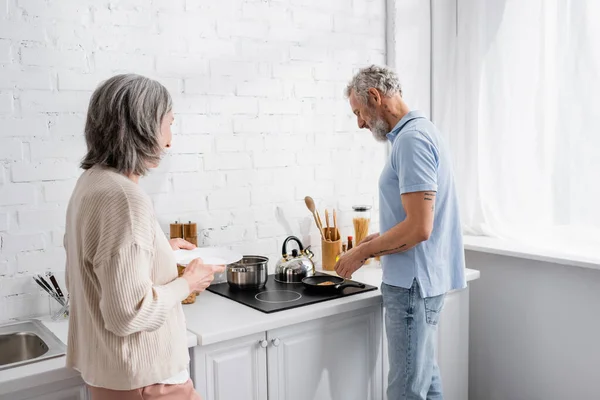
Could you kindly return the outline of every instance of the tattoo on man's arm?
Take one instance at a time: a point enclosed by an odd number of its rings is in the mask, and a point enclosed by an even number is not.
[[[424,192],[424,200],[429,201],[433,201],[434,198],[436,194],[435,192]]]
[[[435,205],[434,199],[436,194],[435,192],[424,192],[424,200],[427,201],[432,201],[433,203],[431,209],[432,213],[434,210],[434,203]]]
[[[394,252],[395,252],[407,246],[408,245],[404,244],[398,247],[386,250],[380,251],[375,253],[370,257],[375,257],[380,256],[385,254],[383,253]]]

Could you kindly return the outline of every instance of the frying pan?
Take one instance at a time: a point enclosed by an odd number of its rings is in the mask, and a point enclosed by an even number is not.
[[[303,278],[302,282],[306,289],[315,293],[335,293],[347,287],[365,288],[365,285],[360,283],[351,282],[343,283],[347,281],[343,278],[334,276],[326,275],[317,275]],[[335,283],[332,285],[319,285],[319,283],[327,282],[327,281]]]

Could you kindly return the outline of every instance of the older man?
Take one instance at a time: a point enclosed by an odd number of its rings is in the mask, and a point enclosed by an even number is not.
[[[464,255],[458,205],[449,153],[437,128],[420,111],[411,111],[403,99],[399,80],[395,72],[385,67],[372,66],[359,71],[347,86],[347,94],[353,112],[356,116],[359,128],[368,128],[377,141],[389,141],[392,146],[391,153],[380,176],[379,187],[380,232],[369,236],[359,245],[341,257],[335,268],[339,276],[350,277],[369,257],[382,256],[383,282],[381,287],[386,315],[385,323],[388,342],[390,367],[387,392],[389,400],[411,399],[443,399],[440,374],[435,355],[437,325],[447,291],[466,287],[464,275]]]

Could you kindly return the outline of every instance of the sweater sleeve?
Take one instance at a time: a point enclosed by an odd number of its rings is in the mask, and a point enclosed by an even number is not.
[[[187,281],[182,278],[178,278],[164,285],[154,286],[149,274],[150,270],[149,266],[152,262],[152,252],[137,245],[133,244],[125,247],[96,267],[96,273],[100,286],[100,311],[104,321],[105,328],[118,336],[125,336],[144,331],[153,331],[160,328],[175,305],[185,299],[189,294],[189,287]]]

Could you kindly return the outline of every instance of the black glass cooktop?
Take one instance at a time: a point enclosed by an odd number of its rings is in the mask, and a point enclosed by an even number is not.
[[[367,285],[363,288],[351,287],[346,287],[334,293],[323,294],[319,293],[314,293],[306,290],[302,283],[282,283],[274,281],[274,275],[269,275],[266,285],[263,289],[257,290],[240,290],[232,289],[226,282],[209,286],[207,290],[211,292],[222,296],[255,309],[264,313],[271,313],[290,309],[334,299],[349,296],[374,290],[378,290],[376,286]],[[320,273],[316,275],[324,275]]]

